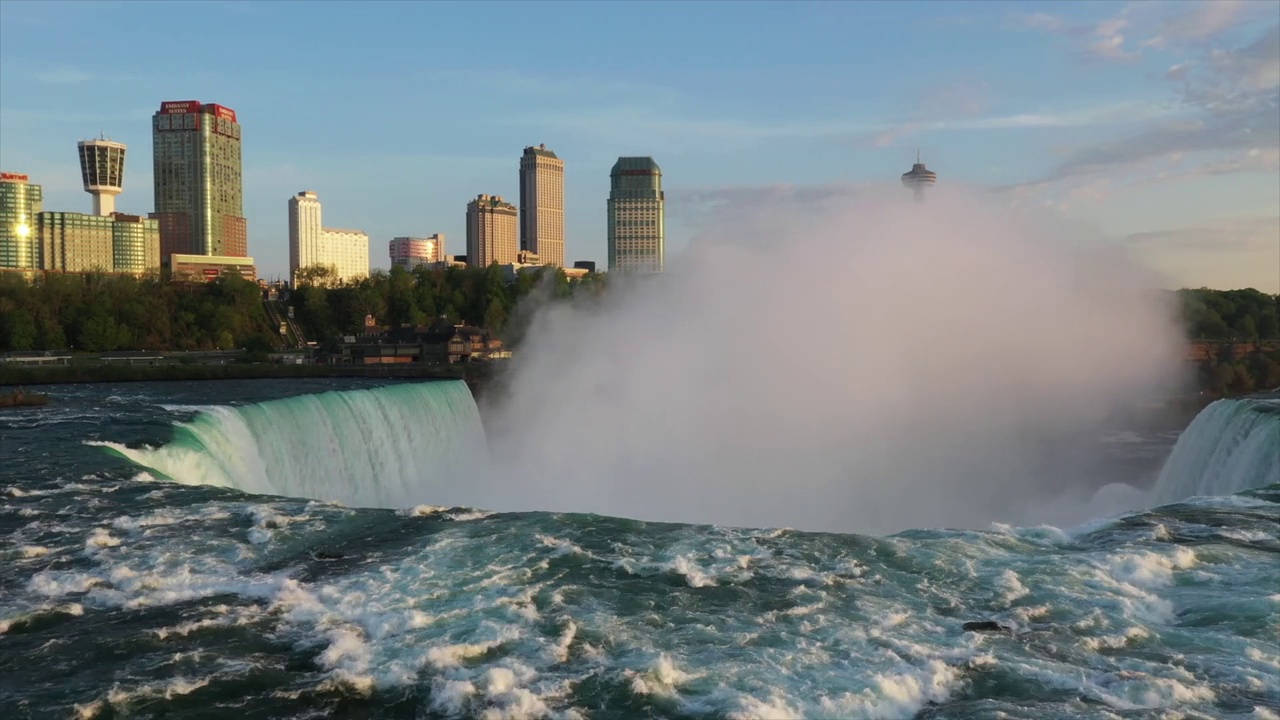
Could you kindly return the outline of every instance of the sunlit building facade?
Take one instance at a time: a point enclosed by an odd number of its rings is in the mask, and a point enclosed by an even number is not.
[[[61,272],[95,272],[139,275],[160,270],[159,237],[158,223],[153,219],[119,213],[103,216],[78,213],[42,212],[36,217],[42,269]]]
[[[467,204],[467,261],[471,266],[484,268],[495,263],[501,265],[517,263],[519,252],[517,230],[517,210],[515,206],[503,200],[502,196],[482,194]]]
[[[203,104],[197,101],[165,101],[153,117],[153,147],[155,210],[153,216],[160,226],[162,259],[167,263],[171,254],[241,257],[247,256],[247,227],[243,209],[242,159],[241,129],[235,111],[217,104]]]
[[[29,182],[29,176],[24,174],[0,172],[0,268],[34,270],[39,268],[40,261],[39,244],[37,233],[37,215],[42,211],[42,186]]]
[[[367,234],[358,230],[323,228],[322,206],[316,193],[312,191],[303,191],[290,198],[288,205],[290,268],[291,281],[296,285],[299,279],[298,270],[322,266],[334,271],[333,281],[341,282],[353,281],[369,276],[369,242]]]
[[[525,147],[521,160],[519,177],[520,193],[519,222],[520,228],[520,250],[536,254],[543,264],[563,267],[565,262],[564,195],[564,162],[544,145]]]
[[[206,282],[213,281],[224,275],[238,276],[249,281],[256,281],[256,269],[253,258],[199,255],[171,254],[166,262],[173,280],[192,282]]]
[[[608,261],[610,271],[628,273],[662,273],[665,265],[665,199],[661,184],[662,176],[661,169],[651,157],[620,157],[611,170],[611,191],[607,202],[608,240]]]
[[[397,237],[391,240],[389,246],[390,259],[393,266],[398,266],[411,270],[422,265],[429,265],[445,262],[447,258],[445,251],[445,234],[438,233],[424,238],[410,237]]]

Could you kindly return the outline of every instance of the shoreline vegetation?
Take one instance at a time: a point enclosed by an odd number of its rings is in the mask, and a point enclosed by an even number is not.
[[[237,276],[224,276],[207,283],[172,282],[158,275],[141,278],[120,275],[48,273],[28,279],[19,274],[0,272],[0,386],[66,383],[171,380],[342,377],[465,379],[476,393],[494,373],[482,363],[459,366],[420,364],[364,366],[318,364],[314,352],[342,347],[343,339],[440,320],[489,330],[517,355],[535,304],[594,300],[610,292],[609,274],[592,273],[571,282],[560,269],[540,269],[506,277],[496,265],[489,268],[394,268],[354,282],[336,283],[327,268],[305,269],[295,290],[269,290]],[[1200,288],[1165,292],[1183,321],[1197,400],[1246,395],[1280,386],[1280,297],[1251,289],[1223,291]],[[10,352],[70,355],[66,366],[2,362]],[[174,356],[136,366],[117,356],[136,352]],[[288,355],[291,362],[271,363],[276,353]]]
[[[224,364],[110,365],[67,365],[9,368],[0,365],[0,388],[44,385],[141,382],[328,378],[410,379],[433,380],[464,380],[478,397],[496,371],[492,364],[442,365],[405,364],[372,366],[257,363],[230,363]],[[18,390],[0,393],[0,407],[4,398]]]

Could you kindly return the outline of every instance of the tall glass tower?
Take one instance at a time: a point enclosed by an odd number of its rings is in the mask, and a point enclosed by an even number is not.
[[[39,240],[37,230],[37,217],[42,209],[42,186],[29,183],[29,177],[24,174],[0,172],[0,268],[35,269],[40,267]]]
[[[665,199],[661,184],[662,170],[651,157],[620,157],[611,170],[611,191],[607,202],[608,228],[608,262],[610,271],[629,273],[660,273],[664,271],[665,253]]]
[[[164,102],[153,117],[153,144],[155,215],[160,225],[162,262],[167,264],[172,254],[238,257],[247,256],[247,232],[243,209],[241,130],[234,110],[217,104],[202,104],[197,101]]]

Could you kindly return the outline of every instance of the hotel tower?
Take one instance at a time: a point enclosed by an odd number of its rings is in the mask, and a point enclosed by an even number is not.
[[[241,133],[235,110],[216,104],[203,104],[197,101],[168,101],[153,115],[153,147],[155,210],[153,217],[159,220],[162,263],[169,264],[172,255],[244,258],[247,254],[247,231],[243,208]]]
[[[537,256],[541,264],[563,267],[565,258],[564,239],[564,162],[544,145],[525,147],[521,160],[519,177],[520,195],[519,203],[520,249]]]
[[[515,206],[504,201],[502,196],[481,194],[467,204],[466,235],[467,263],[473,267],[485,268],[493,264],[505,265],[517,263],[519,254],[517,235],[517,210]]]
[[[662,171],[651,157],[620,157],[611,170],[611,190],[607,205],[609,270],[627,273],[660,273],[664,271],[665,248],[665,201],[661,183]]]

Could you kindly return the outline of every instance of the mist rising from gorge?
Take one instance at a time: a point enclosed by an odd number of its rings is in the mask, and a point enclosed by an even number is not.
[[[725,208],[662,275],[614,284],[599,303],[546,305],[535,318],[509,376],[488,401],[486,425],[497,472],[477,476],[458,499],[489,508],[583,511],[645,519],[861,532],[1038,520],[1047,501],[1070,487],[1104,485],[1078,461],[1111,412],[1172,386],[1183,364],[1180,330],[1151,277],[1114,247],[1044,218],[1012,211],[985,195],[949,187],[934,187],[922,204],[896,186],[817,203],[782,200]]]

